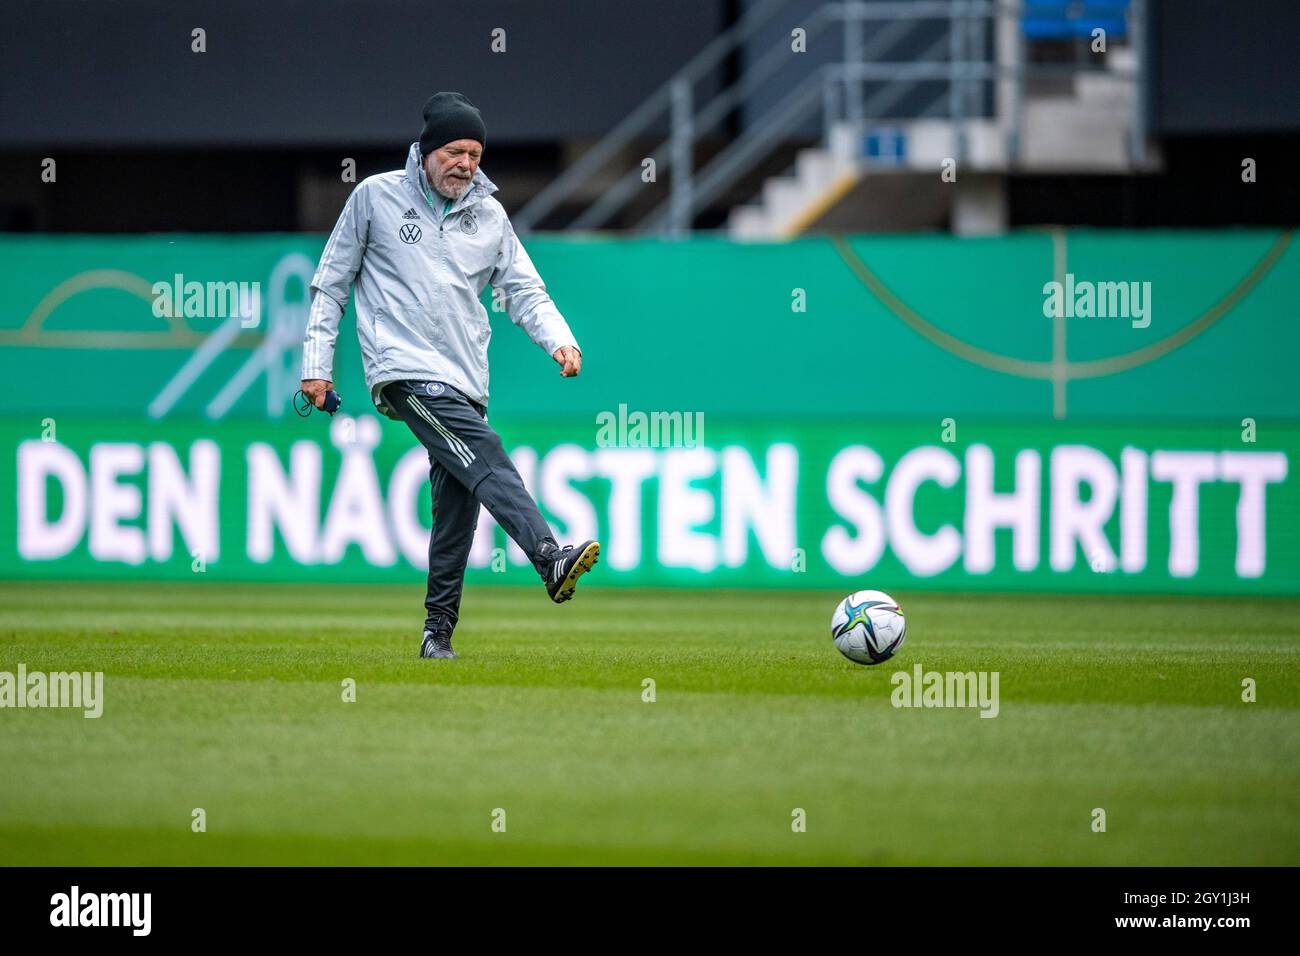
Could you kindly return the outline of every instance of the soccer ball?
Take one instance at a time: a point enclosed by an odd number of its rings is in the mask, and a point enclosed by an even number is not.
[[[843,655],[854,662],[868,665],[880,663],[892,657],[904,641],[906,630],[905,618],[898,604],[887,594],[874,590],[864,590],[853,593],[840,602],[833,615],[831,625],[832,638],[836,646]]]

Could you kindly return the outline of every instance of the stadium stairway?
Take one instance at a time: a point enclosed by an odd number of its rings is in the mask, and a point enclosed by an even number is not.
[[[996,97],[995,116],[955,122],[945,117],[891,121],[837,122],[829,128],[824,146],[800,150],[791,169],[764,182],[756,202],[734,208],[728,220],[728,234],[739,241],[790,238],[812,227],[838,228],[840,223],[861,229],[905,229],[950,227],[962,234],[998,232],[1005,228],[1005,178],[1012,173],[1126,174],[1160,164],[1150,143],[1137,158],[1131,143],[1136,96],[1136,54],[1132,46],[1115,46],[1100,59],[1104,69],[1081,70],[1044,82],[1026,81],[1018,128],[1010,97]],[[945,165],[954,166],[955,181],[941,178]],[[958,170],[953,157],[966,154]],[[1014,144],[1018,132],[1019,156]]]

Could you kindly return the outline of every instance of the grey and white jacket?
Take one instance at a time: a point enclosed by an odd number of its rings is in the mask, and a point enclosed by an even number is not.
[[[556,307],[494,193],[497,189],[480,168],[463,196],[442,216],[443,198],[428,187],[417,143],[411,144],[405,169],[368,177],[354,188],[324,249],[311,285],[311,305],[303,347],[302,378],[333,380],[333,360],[339,324],[355,282],[357,328],[366,383],[379,412],[397,418],[383,403],[379,390],[388,382],[404,379],[435,380],[449,384],[483,406],[488,402],[488,345],[491,333],[487,312],[479,298],[488,283],[503,297],[508,314],[549,355],[562,346],[578,347],[568,325]]]

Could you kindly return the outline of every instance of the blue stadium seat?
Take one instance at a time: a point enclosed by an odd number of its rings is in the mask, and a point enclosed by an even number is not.
[[[1130,0],[1025,0],[1022,22],[1023,31],[1030,39],[1065,39],[1090,36],[1094,29],[1100,27],[1111,37],[1125,36],[1127,27],[1126,15]]]

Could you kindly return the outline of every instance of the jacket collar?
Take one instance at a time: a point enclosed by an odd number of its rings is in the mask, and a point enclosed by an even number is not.
[[[406,163],[406,177],[410,185],[423,200],[428,196],[438,197],[429,184],[423,169],[418,141],[411,144]],[[480,167],[473,176],[470,187],[453,205],[448,215],[479,202],[496,192],[498,188],[486,175]]]

